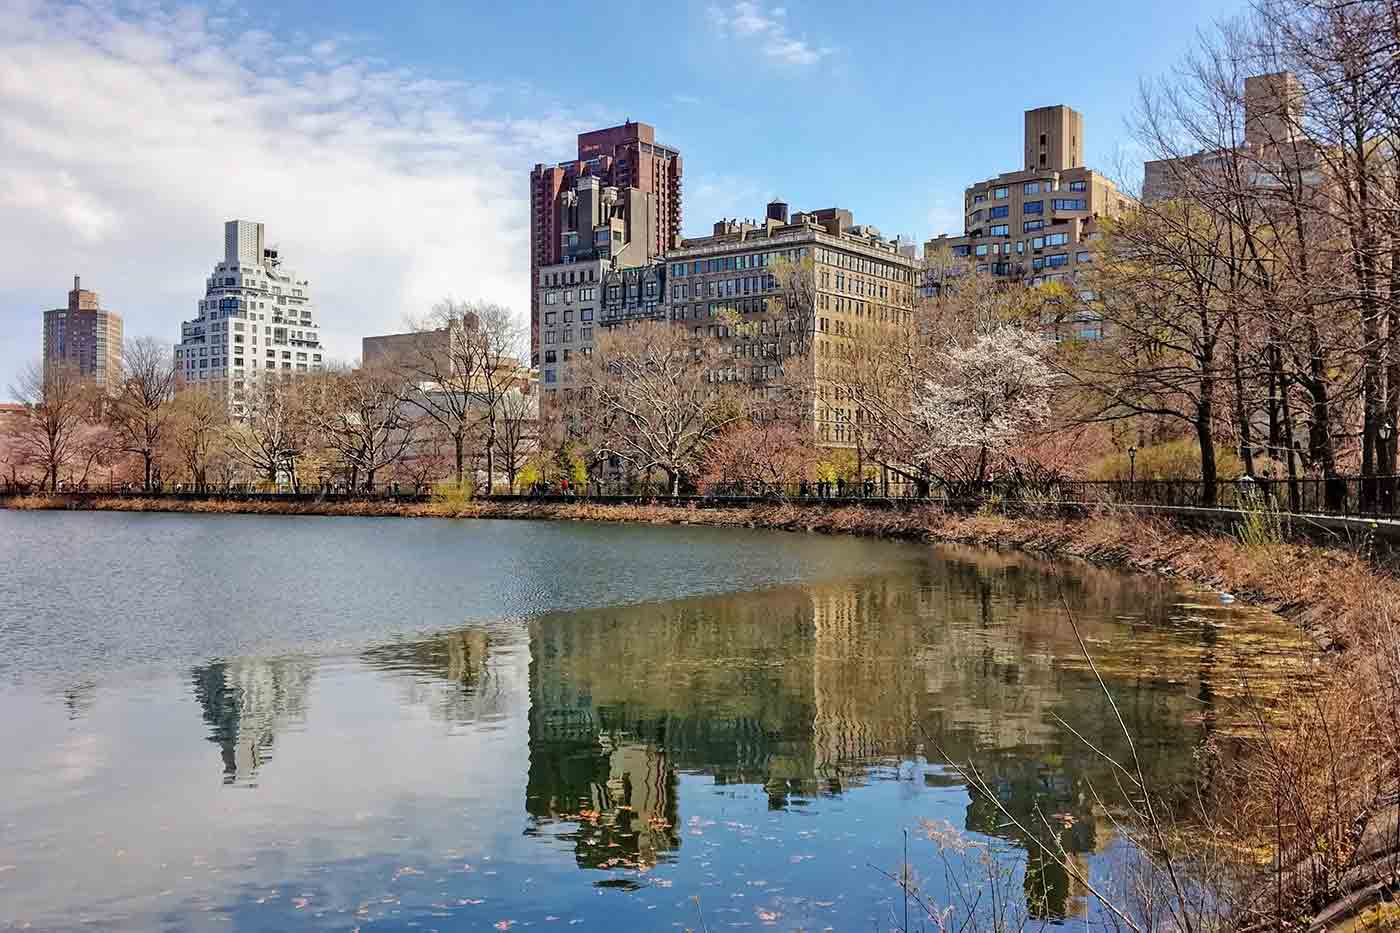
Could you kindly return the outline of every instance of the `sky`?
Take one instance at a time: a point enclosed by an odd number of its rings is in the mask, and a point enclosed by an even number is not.
[[[898,3],[616,0],[604,6],[464,0],[215,1],[202,6],[150,0],[0,0],[0,398],[7,398],[21,368],[40,356],[42,310],[64,305],[74,274],[124,317],[126,337],[152,336],[173,344],[222,254],[222,222],[232,218],[261,221],[289,266],[308,279],[330,358],[353,362],[362,336],[399,330],[442,298],[484,299],[528,311],[528,177],[531,166],[573,158],[576,133],[630,119],[655,125],[658,140],[682,152],[684,233],[703,236],[717,218],[761,216],[767,200],[781,196],[797,211],[840,205],[887,234],[924,239],[959,228],[963,187],[1019,165],[1023,109],[1064,103],[1084,113],[1087,164],[1137,185],[1141,158],[1127,130],[1140,80],[1168,73],[1212,21],[1239,9],[1230,2],[1096,0],[1052,6],[1009,1],[975,14],[948,2]]]

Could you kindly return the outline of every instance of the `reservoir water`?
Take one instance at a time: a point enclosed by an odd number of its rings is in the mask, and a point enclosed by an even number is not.
[[[1127,746],[1067,619],[1072,611],[1157,786],[1183,790],[1208,779],[1195,750],[1242,728],[1241,697],[1256,706],[1304,675],[1310,647],[1282,621],[1153,579],[987,552],[753,530],[570,523],[0,511],[0,928],[173,930],[726,929],[892,929],[903,921],[898,876],[907,836],[910,865],[930,901],[955,901],[936,848],[952,835],[1004,865],[1018,911],[1043,919],[1096,918],[1085,891],[1002,811],[1054,836],[1086,876],[1110,879],[1124,843],[1094,798],[1116,793],[1109,755],[1127,756]],[[972,792],[954,763],[977,768],[997,800]]]

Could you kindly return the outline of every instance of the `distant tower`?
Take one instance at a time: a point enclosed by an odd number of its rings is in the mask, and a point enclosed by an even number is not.
[[[1303,102],[1302,86],[1290,71],[1249,77],[1245,78],[1245,135],[1247,144],[1253,146],[1274,146],[1292,141],[1298,136]]]
[[[52,309],[44,313],[43,346],[43,361],[46,379],[54,366],[61,365],[73,367],[81,378],[107,389],[115,388],[120,376],[123,329],[121,314],[101,308],[98,293],[81,289],[80,277],[75,275],[66,308]]]
[[[1044,170],[1061,171],[1084,166],[1084,119],[1082,114],[1068,106],[1056,105],[1024,111],[1025,168],[1032,171]]]

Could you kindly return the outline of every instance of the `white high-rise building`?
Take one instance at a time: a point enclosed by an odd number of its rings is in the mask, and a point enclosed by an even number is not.
[[[184,384],[202,387],[223,398],[234,418],[245,415],[252,381],[267,373],[302,374],[323,369],[323,350],[310,296],[309,282],[283,266],[276,248],[265,245],[264,224],[233,219],[225,224],[225,253],[206,283],[206,293],[198,303],[199,316],[182,324],[181,339],[174,352],[177,371]]]

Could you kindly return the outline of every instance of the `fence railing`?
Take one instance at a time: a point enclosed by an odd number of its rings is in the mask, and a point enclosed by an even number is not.
[[[742,482],[683,484],[678,497],[689,501],[746,501],[853,502],[876,499],[885,502],[929,501],[965,507],[985,503],[1030,504],[1074,504],[1187,508],[1255,509],[1265,507],[1289,513],[1400,519],[1400,475],[1369,477],[1300,478],[1294,481],[1253,477],[1210,484],[1197,480],[1128,480],[1002,479],[986,482],[931,480],[806,481],[795,483]],[[148,490],[137,484],[61,484],[58,492],[66,495],[199,498],[327,500],[331,501],[384,500],[422,501],[434,495],[429,487],[390,483],[372,490],[349,489],[341,485],[310,485],[232,484],[197,487],[185,484],[164,484]],[[582,484],[562,481],[536,484],[513,492],[499,491],[494,498],[533,499],[672,499],[671,488],[664,482],[590,482]],[[37,485],[0,481],[0,496],[43,492]]]

